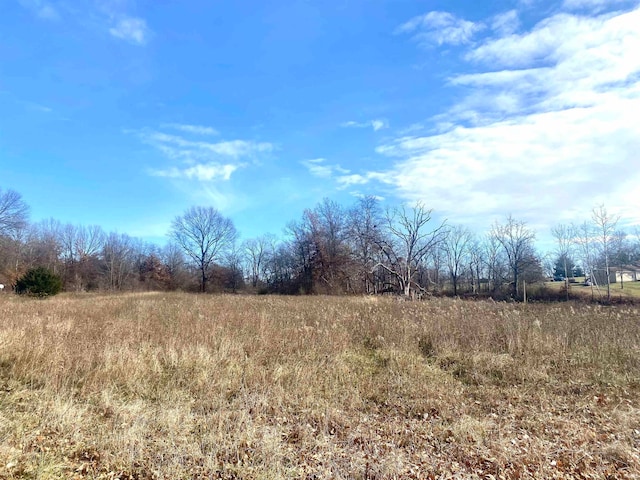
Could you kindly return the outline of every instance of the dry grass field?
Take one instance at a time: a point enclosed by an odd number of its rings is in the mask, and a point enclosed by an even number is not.
[[[640,309],[636,306],[602,306],[583,304],[518,304],[435,299],[418,303],[379,298],[201,296],[185,294],[149,294],[61,296],[45,300],[24,299],[5,294],[0,296],[0,479],[28,478],[159,479],[223,478],[264,479],[295,478],[309,479],[584,478],[611,479],[640,478]]]
[[[611,284],[610,287],[612,301],[620,303],[627,301],[636,301],[640,300],[640,282],[628,282]],[[570,295],[575,299],[580,299],[590,300],[593,294],[594,300],[606,301],[607,290],[606,285],[597,287],[585,286],[582,280],[570,285]],[[564,291],[564,282],[545,282],[544,286],[551,291],[557,292]]]

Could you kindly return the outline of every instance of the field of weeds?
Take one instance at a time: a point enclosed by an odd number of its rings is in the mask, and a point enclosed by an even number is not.
[[[637,306],[604,307],[585,304],[517,304],[436,299],[417,303],[378,298],[200,296],[185,294],[62,296],[40,301],[0,295],[0,478],[190,479],[195,478],[253,479],[514,478],[640,478],[640,311]]]

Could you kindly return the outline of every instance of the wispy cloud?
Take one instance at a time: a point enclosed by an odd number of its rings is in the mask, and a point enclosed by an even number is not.
[[[19,2],[23,7],[28,9],[32,12],[39,18],[46,20],[60,20],[60,15],[57,9],[49,2],[42,0],[19,0]]]
[[[363,128],[372,128],[375,132],[385,128],[388,128],[389,125],[387,120],[383,119],[375,119],[363,122],[349,121],[342,123],[340,127]]]
[[[335,165],[328,164],[324,158],[318,158],[314,159],[304,160],[299,162],[306,167],[311,174],[317,177],[324,178],[330,178],[337,174],[346,174],[350,173],[350,171],[341,167],[340,165],[334,164]]]
[[[572,10],[588,10],[596,12],[619,5],[632,5],[636,3],[635,0],[564,0],[561,6],[565,9]]]
[[[448,12],[436,11],[431,11],[426,14],[415,17],[397,28],[396,33],[408,34],[413,34],[413,39],[423,46],[440,45],[450,44],[451,45],[461,45],[470,43],[474,35],[478,32],[486,28],[485,23],[477,23],[462,19]]]
[[[259,155],[266,154],[274,150],[273,144],[266,142],[255,142],[247,140],[235,140],[212,142],[191,140],[183,136],[154,130],[145,129],[140,131],[125,131],[136,135],[144,142],[159,150],[167,158],[174,164],[164,168],[157,168],[149,169],[149,174],[153,176],[175,179],[192,180],[203,182],[210,182],[218,180],[227,181],[236,171],[249,165],[248,160],[256,159]],[[218,135],[217,131],[210,127],[187,124],[167,124],[163,127],[200,135]]]
[[[239,168],[246,166],[243,164],[222,164],[213,162],[206,164],[198,164],[190,167],[184,168],[171,167],[167,169],[150,170],[150,174],[154,176],[172,178],[181,178],[192,179],[200,181],[210,181],[218,179],[225,180],[229,180],[232,174]]]
[[[335,179],[339,189],[347,188],[356,185],[363,185],[367,184],[373,180],[376,180],[382,183],[390,183],[390,181],[387,174],[382,172],[366,172],[363,174],[354,174],[347,171],[347,174],[339,175]]]
[[[416,133],[390,140],[377,148],[377,153],[389,157],[393,166],[384,172],[359,172],[344,177],[341,181],[354,185],[377,181],[393,187],[399,196],[411,201],[423,200],[444,214],[471,223],[512,211],[537,224],[587,218],[593,204],[606,203],[632,223],[640,223],[640,213],[633,198],[640,182],[640,171],[637,167],[640,148],[640,125],[637,121],[640,100],[640,6],[632,10],[587,17],[560,13],[545,19],[528,31],[519,34],[509,33],[509,29],[470,48],[463,57],[472,72],[455,76],[450,80],[452,87],[464,87],[465,96],[432,121],[449,121],[438,133],[422,135]]]
[[[223,156],[237,159],[237,158],[255,155],[261,153],[271,152],[274,148],[272,144],[267,142],[256,142],[244,140],[235,140],[215,142],[211,142],[188,140],[181,136],[154,131],[143,131],[140,135],[143,140],[164,152],[169,157],[175,159],[189,161],[193,161],[210,158],[212,155]]]
[[[120,18],[115,22],[114,26],[109,29],[110,34],[115,37],[136,45],[145,45],[148,41],[151,32],[150,31],[145,20],[140,18],[139,18],[125,16]]]
[[[331,179],[336,182],[338,191],[358,185],[364,185],[375,179],[382,183],[393,183],[387,179],[387,174],[378,172],[366,172],[362,174],[353,173],[348,169],[342,167],[338,164],[329,164],[325,158],[317,158],[299,162],[305,166],[312,175],[325,180]]]
[[[491,19],[490,24],[492,30],[500,35],[506,36],[511,34],[518,30],[520,22],[517,10],[511,10],[506,12],[496,15]]]
[[[385,197],[377,195],[365,194],[359,191],[352,191],[348,193],[354,197],[359,198],[372,197],[377,200],[380,201],[384,201]]]
[[[186,124],[172,123],[164,124],[163,123],[163,127],[168,128],[174,129],[188,133],[199,135],[208,136],[216,136],[220,133],[215,129],[211,127],[206,126]]]

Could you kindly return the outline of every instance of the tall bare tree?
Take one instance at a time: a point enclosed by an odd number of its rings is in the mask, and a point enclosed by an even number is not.
[[[222,278],[222,284],[225,289],[230,289],[232,293],[237,293],[238,290],[244,287],[243,260],[243,252],[233,244],[230,249],[226,252],[224,259],[224,266]]]
[[[28,221],[29,211],[29,207],[22,199],[21,194],[9,189],[3,191],[0,187],[0,236],[12,236],[18,231],[26,227]]]
[[[610,286],[610,250],[617,223],[618,223],[620,217],[610,214],[604,206],[603,204],[593,209],[592,214],[592,220],[598,235],[598,241],[603,258],[607,288],[607,301],[610,301],[611,297]]]
[[[213,262],[221,259],[220,255],[234,243],[237,237],[237,232],[231,220],[223,216],[219,211],[212,207],[191,207],[183,215],[176,217],[172,223],[170,234],[171,238],[182,248],[200,272],[200,288],[202,292],[206,292],[208,276],[208,271]]]
[[[290,222],[286,229],[291,238],[289,244],[298,264],[298,278],[300,285],[300,291],[307,293],[337,293],[349,290],[350,258],[349,254],[347,218],[342,206],[326,198],[313,209],[306,209],[300,221]]]
[[[381,238],[379,247],[387,261],[382,262],[378,265],[395,277],[399,284],[400,289],[406,297],[410,297],[416,288],[424,289],[414,281],[415,275],[424,257],[429,254],[442,241],[446,222],[442,223],[431,230],[427,228],[432,216],[432,210],[426,208],[422,203],[418,203],[409,210],[404,206],[388,211],[385,220],[388,240]]]
[[[569,279],[568,264],[574,242],[574,238],[576,234],[572,227],[564,224],[559,224],[552,228],[551,232],[556,242],[556,253],[559,259],[562,261],[564,269],[565,285],[566,299],[569,300],[569,292],[570,288]]]
[[[481,277],[485,260],[482,245],[476,236],[473,234],[468,246],[468,265],[470,273],[471,283],[473,293],[476,294],[480,293]]]
[[[63,277],[66,289],[72,286],[77,290],[83,290],[97,287],[95,280],[98,274],[98,256],[104,243],[105,237],[104,231],[98,225],[82,226],[75,226],[67,223],[60,231],[62,247],[62,254],[65,264]]]
[[[241,248],[241,253],[244,258],[244,263],[246,264],[248,272],[250,276],[250,281],[253,288],[256,288],[261,279],[261,275],[265,266],[270,247],[275,241],[275,237],[269,234],[265,234],[255,238],[249,239],[243,242]]]
[[[354,207],[349,210],[348,219],[348,235],[351,246],[352,255],[357,269],[357,275],[362,285],[362,291],[365,293],[370,293],[375,290],[375,278],[373,277],[372,270],[376,262],[375,258],[378,251],[376,247],[380,242],[381,231],[377,226],[382,223],[382,218],[379,204],[377,199],[371,196],[367,196],[360,199]]]
[[[594,284],[595,282],[597,287],[597,279],[594,273],[594,244],[593,246],[594,229],[592,225],[585,221],[581,224],[572,227],[575,233],[574,242],[578,250],[583,269],[591,287],[591,291],[592,301],[594,298]]]
[[[501,244],[490,231],[483,239],[482,248],[482,254],[486,268],[489,285],[489,291],[495,293],[503,284],[505,280],[509,277],[508,268],[508,264],[504,250]]]
[[[105,238],[102,250],[102,258],[104,271],[104,282],[108,290],[121,290],[127,286],[127,281],[135,274],[135,255],[136,251],[134,239],[125,234],[119,234],[115,232],[110,232]]]
[[[315,207],[314,212],[307,212],[310,216],[310,223],[314,223],[314,239],[316,246],[315,268],[319,282],[323,285],[322,291],[333,293],[348,290],[351,258],[347,241],[348,233],[347,215],[342,206],[336,202],[326,198]]]
[[[465,227],[458,225],[449,229],[442,245],[443,245],[448,272],[452,282],[454,295],[458,295],[458,285],[467,257],[472,236],[471,232]]]
[[[515,299],[519,294],[519,284],[522,276],[525,272],[527,268],[535,265],[536,261],[533,244],[535,237],[535,233],[526,227],[526,222],[515,220],[510,214],[503,225],[497,222],[492,227],[490,235],[498,241],[507,257],[512,283],[512,294]]]

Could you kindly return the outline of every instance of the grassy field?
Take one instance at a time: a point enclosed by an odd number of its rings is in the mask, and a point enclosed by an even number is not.
[[[640,309],[636,306],[603,306],[573,303],[528,305],[447,299],[408,302],[379,298],[197,296],[186,294],[149,294],[62,296],[40,301],[20,298],[0,294],[0,479],[26,478],[163,479],[220,478],[272,479],[495,478],[587,478],[610,479],[640,478]]]
[[[613,301],[635,300],[640,301],[640,282],[627,282],[611,284],[610,286],[611,296]],[[606,285],[597,286],[584,286],[584,277],[577,282],[570,285],[570,295],[577,298],[591,299],[592,293],[595,300],[601,299],[602,300],[606,299],[607,291]],[[545,282],[544,286],[552,291],[564,291],[565,282]]]

